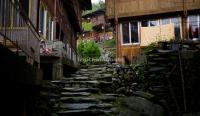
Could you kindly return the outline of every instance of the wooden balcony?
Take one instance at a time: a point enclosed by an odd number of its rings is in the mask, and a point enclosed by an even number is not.
[[[31,31],[30,28],[26,27],[19,29],[13,29],[15,28],[9,29],[0,29],[0,35],[1,33],[0,39],[0,43],[2,44],[11,50],[11,51],[16,52],[22,51],[26,54],[32,58],[36,61],[39,62],[39,36],[38,36]]]
[[[39,45],[40,41],[39,39],[39,35],[29,19],[23,12],[24,12],[17,1],[18,0],[3,0],[5,1],[0,1],[0,16],[1,14],[0,21],[0,44],[2,44],[9,49],[14,52],[21,52],[25,53],[25,55],[30,57],[30,58],[38,63],[40,62],[40,51]]]
[[[200,9],[200,0],[106,0],[106,15],[108,19],[112,19],[116,17],[122,18],[123,17],[129,17],[146,15],[159,14],[175,12],[181,12],[185,10],[191,11]]]
[[[42,41],[40,44],[40,53],[41,57],[45,57],[54,58],[56,59],[61,58],[64,64],[67,64],[71,66],[75,64],[77,61],[75,57],[77,56],[73,49],[71,48],[70,47],[70,46],[66,44],[61,41]]]

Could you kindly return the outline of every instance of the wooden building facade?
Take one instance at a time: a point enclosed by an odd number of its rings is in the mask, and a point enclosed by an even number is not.
[[[90,24],[91,27],[93,27],[89,30],[86,29],[86,31],[83,27],[83,32],[82,39],[92,39],[96,41],[102,41],[106,40],[111,39],[113,38],[113,34],[112,31],[113,31],[110,23],[106,22],[105,15],[105,9],[103,8],[101,9],[99,9],[93,12],[86,14],[82,16],[83,22],[86,23]]]
[[[76,53],[77,34],[82,31],[81,30],[82,19],[81,18],[82,10],[90,9],[91,7],[91,1],[89,0],[81,1],[83,0],[70,0],[66,1],[60,0],[40,0],[40,3],[38,15],[38,30],[40,33],[42,39],[40,51],[41,55],[41,67],[43,70],[43,74],[45,79],[56,80],[68,75],[68,73],[71,73],[73,69],[77,68],[78,61],[77,51]]]
[[[49,112],[41,111],[40,113],[41,107],[37,105],[40,101],[38,99],[40,92],[42,79],[60,79],[66,71],[66,74],[72,70],[65,70],[75,66],[77,62],[76,47],[77,33],[81,31],[81,14],[82,10],[91,9],[91,0],[0,0],[0,71],[1,81],[2,92],[3,100],[2,104],[3,108],[1,113],[10,116],[38,116],[42,112],[48,113]],[[49,115],[51,114],[44,114]]]
[[[200,40],[200,0],[106,0],[106,15],[108,20],[115,26],[117,51],[117,58],[119,63],[123,57],[127,57],[131,61],[136,58],[140,51],[141,46],[145,46],[151,43],[159,40],[163,41],[173,39],[183,39]]]

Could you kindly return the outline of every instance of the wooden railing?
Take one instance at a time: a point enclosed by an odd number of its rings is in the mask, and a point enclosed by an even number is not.
[[[76,64],[77,62],[77,54],[69,45],[68,43],[68,45],[64,43],[61,41],[42,41],[40,44],[40,52],[41,56],[52,56],[61,58],[67,60],[74,61],[72,62]]]
[[[12,42],[17,48],[18,49],[22,50],[24,53],[30,57],[35,61],[39,63],[40,61],[40,44],[39,35],[29,19],[24,12],[21,7],[18,1],[16,0],[0,0],[0,39],[4,41],[8,40]],[[6,43],[3,44],[6,46]]]

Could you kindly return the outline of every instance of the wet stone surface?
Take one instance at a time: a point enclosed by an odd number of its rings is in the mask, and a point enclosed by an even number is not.
[[[123,87],[123,86],[118,89],[113,88],[113,82],[117,80],[113,75],[115,72],[117,66],[108,65],[90,65],[85,68],[78,71],[69,78],[65,78],[61,80],[57,81],[53,81],[53,83],[58,85],[61,84],[63,85],[60,94],[60,101],[57,106],[60,111],[57,112],[58,116],[96,116],[134,116],[139,116],[143,115],[148,116],[162,116],[163,110],[161,106],[152,102],[151,102],[154,98],[153,94],[146,93],[142,91],[132,91],[133,97],[129,97],[125,96],[123,91],[127,91],[127,88]],[[129,75],[134,75],[130,70],[129,72],[129,67],[124,67],[127,72],[120,74],[129,78]],[[163,87],[159,86],[155,86],[150,90],[163,89]],[[130,85],[135,85],[131,79],[130,81]]]
[[[58,106],[60,110],[56,113],[60,116],[71,116],[69,115],[78,116],[91,116],[89,115],[99,116],[116,115],[116,113],[119,113],[119,108],[115,105],[117,101],[118,98],[123,97],[123,96],[112,93],[111,89],[110,89],[112,85],[112,79],[113,69],[108,69],[113,67],[105,65],[91,65],[79,70],[74,74],[71,75],[71,77],[62,79],[63,80],[55,81],[51,81],[55,84],[60,85],[58,84],[63,84],[60,95],[61,95],[60,99],[60,103]]]

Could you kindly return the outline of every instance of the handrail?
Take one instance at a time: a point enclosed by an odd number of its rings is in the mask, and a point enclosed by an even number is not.
[[[21,15],[25,20],[26,18],[25,22],[27,23],[27,26],[31,26],[29,27],[34,28],[32,29],[36,31],[34,32],[38,35],[36,36],[40,36],[39,32],[37,31],[36,30],[37,30],[30,19],[26,14],[24,10],[20,4],[18,0],[15,0],[15,2],[14,4],[12,0],[10,0],[15,7],[15,9],[18,5],[19,9],[17,9],[21,11],[19,12],[23,15]],[[15,3],[16,3],[16,4],[15,5]],[[30,24],[31,25],[29,25],[29,24]]]

